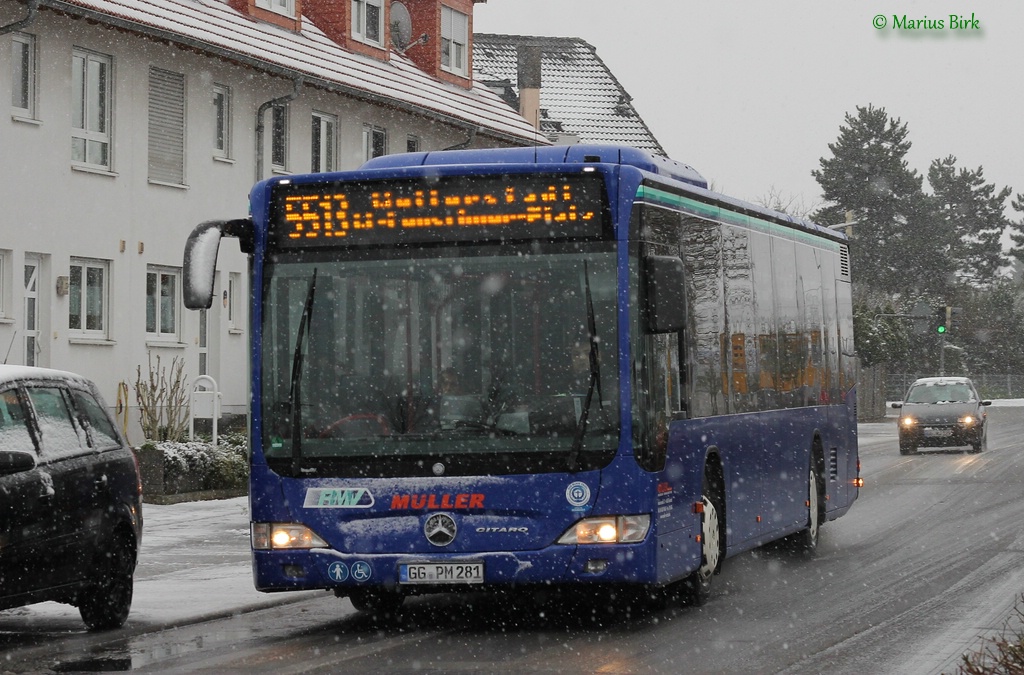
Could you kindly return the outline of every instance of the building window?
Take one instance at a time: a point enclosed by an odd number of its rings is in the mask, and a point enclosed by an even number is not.
[[[468,19],[467,15],[442,5],[441,22],[441,69],[463,76],[467,74]]]
[[[12,282],[11,276],[11,251],[0,249],[0,318],[8,318],[9,306],[10,301],[9,294]]]
[[[312,145],[311,152],[312,162],[311,171],[316,172],[327,172],[335,170],[335,131],[337,120],[335,116],[314,112],[312,116]]]
[[[112,61],[111,57],[75,49],[72,56],[72,161],[79,163],[106,168],[110,168],[110,125]]]
[[[146,333],[152,337],[177,339],[178,315],[178,295],[180,273],[177,269],[155,267],[151,266],[147,271],[146,288]]]
[[[185,103],[185,78],[183,74],[166,71],[151,67],[149,77],[148,159],[149,180],[177,185],[184,185]]]
[[[414,153],[420,151],[420,138],[416,136],[410,135],[407,138],[407,143],[406,152]]]
[[[381,43],[383,14],[382,5],[382,0],[352,0],[352,29],[353,37],[360,41],[380,45]]]
[[[225,85],[213,84],[213,99],[215,130],[214,141],[214,156],[224,158],[230,158],[231,154],[231,100],[230,89]]]
[[[273,169],[283,171],[287,169],[287,140],[288,110],[286,106],[281,104],[274,104],[271,109],[272,119],[271,144],[271,164]]]
[[[256,6],[281,15],[293,18],[295,17],[295,4],[294,0],[256,0]]]
[[[14,115],[35,120],[36,80],[36,49],[35,36],[22,33],[14,33],[12,37],[12,104]]]
[[[71,258],[69,292],[69,330],[81,336],[100,337],[105,338],[107,334],[107,320],[108,306],[107,295],[110,264],[106,261]]]
[[[240,295],[242,282],[240,273],[234,272],[229,273],[228,287],[227,306],[228,324],[229,330],[241,330],[243,327],[242,308]]]
[[[364,158],[368,160],[377,157],[382,156],[387,154],[387,133],[385,129],[371,125],[363,125],[363,144]]]

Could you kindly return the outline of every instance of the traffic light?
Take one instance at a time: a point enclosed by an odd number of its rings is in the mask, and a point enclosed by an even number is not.
[[[950,307],[946,306],[939,309],[935,312],[933,322],[934,327],[934,332],[939,335],[944,335],[949,331],[950,311]]]

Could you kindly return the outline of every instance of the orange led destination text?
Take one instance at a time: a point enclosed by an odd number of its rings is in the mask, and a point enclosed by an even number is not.
[[[464,226],[505,226],[523,223],[554,223],[592,220],[597,215],[592,211],[579,211],[569,185],[558,186],[552,185],[545,190],[518,192],[515,187],[507,187],[503,194],[481,193],[441,194],[435,190],[418,190],[410,196],[396,196],[388,191],[371,192],[370,210],[353,210],[346,194],[294,195],[285,198],[285,221],[292,225],[288,235],[291,239],[331,237],[345,237],[356,231],[377,228],[457,227]]]

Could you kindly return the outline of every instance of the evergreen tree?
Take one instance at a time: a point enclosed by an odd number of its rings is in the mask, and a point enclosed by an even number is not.
[[[837,141],[828,145],[833,157],[820,158],[820,169],[811,172],[821,187],[827,205],[814,215],[818,223],[828,225],[845,222],[847,212],[852,212],[856,225],[852,231],[851,253],[855,286],[869,287],[891,294],[913,289],[925,292],[942,292],[949,281],[946,276],[934,274],[943,251],[931,216],[932,204],[922,191],[922,176],[909,167],[905,158],[910,148],[907,126],[898,119],[891,119],[886,110],[870,106],[858,107],[856,115],[847,114]]]
[[[971,373],[1024,373],[1024,314],[1020,302],[1020,287],[1007,279],[997,279],[989,288],[965,290],[955,303],[963,308],[959,324],[953,328],[949,337],[951,342],[963,348],[967,365]]]
[[[1020,263],[1024,264],[1024,193],[1019,193],[1011,203],[1013,209],[1021,214],[1020,222],[1011,222],[1011,238],[1013,245],[1009,254],[1017,259]]]
[[[987,287],[995,283],[998,270],[1009,262],[1003,255],[1000,239],[1004,231],[1011,226],[1004,214],[1005,202],[1012,192],[1008,186],[997,192],[994,185],[985,182],[982,168],[972,171],[965,168],[957,169],[955,156],[933,160],[928,172],[928,181],[934,191],[937,213],[944,226],[942,246],[954,267],[953,271],[958,281],[977,287]]]

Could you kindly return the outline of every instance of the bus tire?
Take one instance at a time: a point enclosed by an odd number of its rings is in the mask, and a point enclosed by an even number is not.
[[[798,551],[813,556],[817,550],[822,520],[821,503],[818,485],[818,476],[812,467],[809,472],[807,507],[808,520],[806,528],[798,532],[792,540]]]
[[[349,592],[348,596],[352,604],[357,611],[368,613],[378,617],[386,618],[397,614],[404,602],[405,595],[398,591],[376,588],[357,588]]]
[[[703,512],[701,516],[701,566],[683,581],[683,598],[686,603],[693,606],[703,606],[710,597],[712,577],[720,568],[723,548],[722,527],[721,493],[713,488],[706,467],[702,483],[702,494]]]

